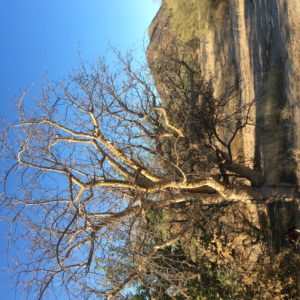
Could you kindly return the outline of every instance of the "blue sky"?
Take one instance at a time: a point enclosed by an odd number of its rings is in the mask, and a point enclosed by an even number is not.
[[[1,41],[0,54],[0,115],[5,115],[7,119],[13,120],[14,116],[13,100],[25,88],[38,87],[46,73],[51,80],[59,79],[65,75],[78,63],[78,51],[80,50],[82,58],[88,61],[94,61],[99,55],[103,54],[108,45],[113,45],[124,51],[133,46],[137,48],[142,47],[142,42],[147,36],[147,28],[159,7],[159,1],[147,0],[0,0],[0,37]],[[7,264],[6,256],[0,255],[0,300],[23,300],[19,294],[15,299],[14,288],[3,271]],[[0,224],[0,248],[2,252],[6,242],[4,224]]]
[[[157,1],[148,0],[14,0],[0,0],[0,36],[1,40],[0,55],[0,98],[1,110],[9,104],[8,99],[13,97],[19,92],[37,82],[48,72],[50,79],[55,79],[67,73],[78,60],[78,47],[82,53],[83,58],[90,60],[94,59],[104,51],[109,43],[120,48],[125,49],[135,44],[141,43],[143,39],[147,34],[146,30],[157,10],[159,5]]]

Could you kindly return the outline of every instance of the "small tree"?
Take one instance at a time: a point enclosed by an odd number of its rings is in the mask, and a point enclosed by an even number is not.
[[[22,257],[18,278],[27,281],[27,287],[35,292],[38,299],[42,298],[50,287],[58,284],[65,287],[70,297],[116,299],[124,297],[127,288],[136,284],[160,287],[165,295],[183,295],[192,279],[199,282],[198,264],[186,257],[178,242],[180,238],[200,224],[198,216],[192,216],[184,221],[183,225],[165,235],[153,222],[153,216],[166,217],[165,211],[186,203],[198,204],[203,212],[211,206],[239,203],[246,205],[265,204],[282,199],[291,201],[298,197],[293,187],[276,187],[262,186],[262,176],[254,170],[235,161],[230,147],[241,129],[250,123],[248,114],[253,102],[239,107],[229,114],[223,109],[230,102],[232,91],[215,100],[209,83],[204,82],[198,68],[179,54],[167,55],[159,66],[162,85],[173,91],[172,95],[166,95],[165,100],[160,100],[146,66],[136,66],[130,54],[125,57],[116,52],[117,64],[109,66],[102,58],[97,65],[89,68],[83,64],[79,71],[72,74],[67,82],[60,82],[43,90],[35,109],[26,107],[24,95],[19,100],[19,122],[9,127],[7,132],[17,138],[13,147],[12,157],[17,162],[3,178],[6,185],[13,180],[13,188],[8,189],[1,200],[13,213],[13,223],[22,222],[28,229],[24,236],[31,244],[28,260]],[[223,137],[220,131],[227,128],[227,135]]]

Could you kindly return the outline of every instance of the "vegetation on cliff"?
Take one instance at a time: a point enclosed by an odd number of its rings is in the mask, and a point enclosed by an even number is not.
[[[212,17],[215,13],[215,10],[222,0],[204,0],[200,1],[194,0],[185,0],[181,1],[173,0],[163,0],[162,7],[164,18],[169,20],[170,24],[170,28],[174,36],[178,37],[181,43],[186,43],[195,40],[199,40],[203,34],[205,34],[207,27],[210,22]]]

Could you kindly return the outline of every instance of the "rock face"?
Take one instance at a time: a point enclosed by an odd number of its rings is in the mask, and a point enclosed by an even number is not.
[[[300,1],[293,0],[211,0],[211,5],[203,10],[199,9],[199,22],[200,30],[198,30],[196,55],[204,78],[212,83],[216,97],[223,94],[232,86],[237,86],[237,94],[232,104],[226,110],[234,110],[235,105],[246,104],[255,100],[250,113],[251,126],[245,127],[236,141],[233,148],[235,158],[260,172],[268,185],[294,185],[299,191],[300,181]],[[263,212],[260,208],[251,208],[252,222],[258,227],[269,227],[273,254],[280,252],[284,243],[282,238],[289,228],[300,227],[299,211],[300,203],[278,203],[269,205]],[[151,64],[158,56],[162,48],[167,47],[172,37],[179,40],[183,37],[172,25],[172,14],[168,9],[167,4],[168,0],[165,0],[149,28],[150,43],[148,49],[148,59]],[[261,250],[254,245],[254,252],[248,255],[255,258]],[[238,244],[243,236],[237,236],[230,242]],[[233,217],[232,224],[237,220]],[[274,238],[277,234],[281,239]],[[246,248],[241,248],[241,254]],[[230,222],[227,218],[224,222]]]
[[[263,173],[267,181],[271,183],[283,182],[300,184],[300,89],[299,81],[300,77],[300,24],[299,20],[300,10],[300,2],[295,0],[220,0],[215,2],[208,11],[199,11],[199,20],[205,15],[210,14],[205,23],[199,22],[201,27],[197,53],[202,72],[207,81],[211,81],[217,96],[225,92],[227,88],[238,83],[240,94],[237,100],[244,104],[256,98],[255,104],[251,112],[251,117],[256,126],[249,126],[244,129],[242,139],[236,147],[238,154],[242,149],[244,162],[253,165]],[[164,4],[153,21],[149,29],[149,33],[151,41],[148,50],[148,57],[153,59],[157,50],[167,43],[174,31],[171,27]]]
[[[236,139],[233,149],[236,157],[243,160],[243,163],[253,167],[261,172],[268,183],[273,184],[283,183],[300,185],[300,44],[300,2],[296,0],[218,0],[213,2],[208,10],[206,5],[204,10],[199,9],[199,26],[201,26],[196,53],[204,78],[212,83],[216,96],[221,95],[230,87],[238,84],[238,95],[229,110],[233,109],[237,103],[247,103],[255,99],[250,115],[253,125],[244,128],[240,138]],[[157,14],[149,28],[150,44],[148,48],[148,55],[149,61],[154,60],[162,48],[167,46],[171,36],[181,40],[180,33],[176,32],[172,26],[172,18],[169,13],[166,0]]]

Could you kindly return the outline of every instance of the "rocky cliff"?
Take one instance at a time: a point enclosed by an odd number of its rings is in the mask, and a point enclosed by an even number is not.
[[[256,126],[249,126],[244,129],[241,143],[242,149],[237,145],[238,151],[242,150],[244,159],[249,164],[262,171],[267,181],[272,182],[300,183],[300,139],[299,135],[300,121],[300,88],[298,83],[300,79],[300,52],[299,48],[300,32],[300,2],[295,0],[218,0],[209,5],[197,7],[200,28],[197,32],[198,45],[197,54],[202,72],[207,81],[211,81],[216,95],[221,95],[229,87],[235,85],[238,81],[240,94],[237,100],[246,103],[255,99],[255,106],[250,112]],[[182,32],[172,26],[172,14],[168,5],[168,1],[164,1],[161,8],[149,28],[149,33],[151,41],[148,50],[148,58],[153,59],[161,47],[166,46],[172,35],[182,40]]]
[[[300,37],[300,2],[296,0],[225,0],[197,1],[189,0],[179,1],[165,0],[149,28],[150,42],[147,53],[150,66],[159,58],[161,52],[176,40],[183,44],[194,43],[195,47],[192,54],[196,58],[206,82],[211,82],[216,99],[233,86],[236,91],[233,102],[226,107],[227,112],[234,111],[235,107],[252,103],[249,120],[250,125],[242,129],[233,146],[233,155],[236,160],[258,171],[263,175],[266,185],[295,186],[299,193],[300,179]],[[239,208],[257,228],[269,230],[268,238],[275,254],[280,252],[286,241],[286,234],[289,229],[300,227],[299,211],[300,205],[297,201],[285,203],[279,201],[264,208],[252,206]],[[235,210],[229,210],[230,216],[217,221],[229,225],[239,222]],[[247,250],[243,245],[241,252],[246,252],[250,249],[251,255],[257,256],[253,261],[259,261],[262,250],[259,246],[254,245]],[[153,75],[162,98],[166,95],[153,69]],[[240,246],[238,240],[244,235],[238,235],[229,241],[236,249]]]

